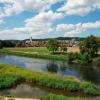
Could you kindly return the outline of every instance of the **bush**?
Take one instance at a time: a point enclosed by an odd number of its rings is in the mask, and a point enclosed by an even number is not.
[[[74,53],[70,52],[72,53],[68,53],[68,58],[67,59],[68,63],[72,63],[73,61],[78,60],[79,56],[79,54],[78,53]]]
[[[92,57],[87,53],[83,53],[85,54],[80,54],[79,58],[81,63],[83,64],[87,64],[92,62]]]
[[[75,60],[74,53],[68,53],[68,58],[67,59],[68,63],[71,63]]]

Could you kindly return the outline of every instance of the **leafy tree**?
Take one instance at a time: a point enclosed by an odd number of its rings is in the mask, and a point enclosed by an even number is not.
[[[3,48],[4,47],[15,47],[15,43],[11,40],[6,40],[2,41]]]
[[[80,54],[80,62],[83,64],[87,64],[92,62],[92,56],[91,58],[90,54],[86,53],[82,54]]]
[[[55,39],[50,39],[47,44],[47,47],[50,52],[54,53],[58,50],[59,44],[59,42]]]
[[[4,48],[3,47],[2,41],[0,41],[0,49]]]
[[[95,37],[93,36],[91,36],[85,39],[85,40],[80,43],[80,52],[83,54],[87,52],[90,56],[94,57],[98,52],[98,44]]]
[[[25,42],[23,41],[19,41],[16,43],[16,47],[25,47]]]
[[[60,46],[62,53],[67,52],[67,46],[61,43]]]
[[[71,63],[75,60],[74,53],[70,52],[72,53],[68,53],[67,57],[68,56],[67,60],[69,64],[70,63]]]

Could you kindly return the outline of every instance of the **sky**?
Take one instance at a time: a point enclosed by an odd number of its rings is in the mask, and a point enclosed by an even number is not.
[[[99,36],[100,38],[100,0],[0,0],[0,39],[4,40],[13,39],[17,39],[22,40],[30,37],[35,38],[41,39],[42,38],[64,37],[85,37],[91,35]]]

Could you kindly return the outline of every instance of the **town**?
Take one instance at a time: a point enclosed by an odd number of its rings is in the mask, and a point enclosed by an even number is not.
[[[42,40],[41,41],[39,40],[35,41],[34,39],[33,41],[31,36],[27,41],[26,39],[25,46],[28,47],[47,47],[47,44],[48,40],[44,40],[46,41]],[[67,47],[75,47],[79,46],[79,44],[80,42],[74,39],[70,39],[72,40],[58,40],[58,42],[66,46]]]

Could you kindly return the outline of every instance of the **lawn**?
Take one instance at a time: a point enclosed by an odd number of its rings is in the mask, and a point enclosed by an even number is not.
[[[24,52],[33,53],[44,54],[42,55],[47,54],[49,54],[49,52],[47,48],[43,47],[37,47],[33,48],[32,47],[28,48],[4,48],[10,51],[14,51],[12,52],[17,51]]]

